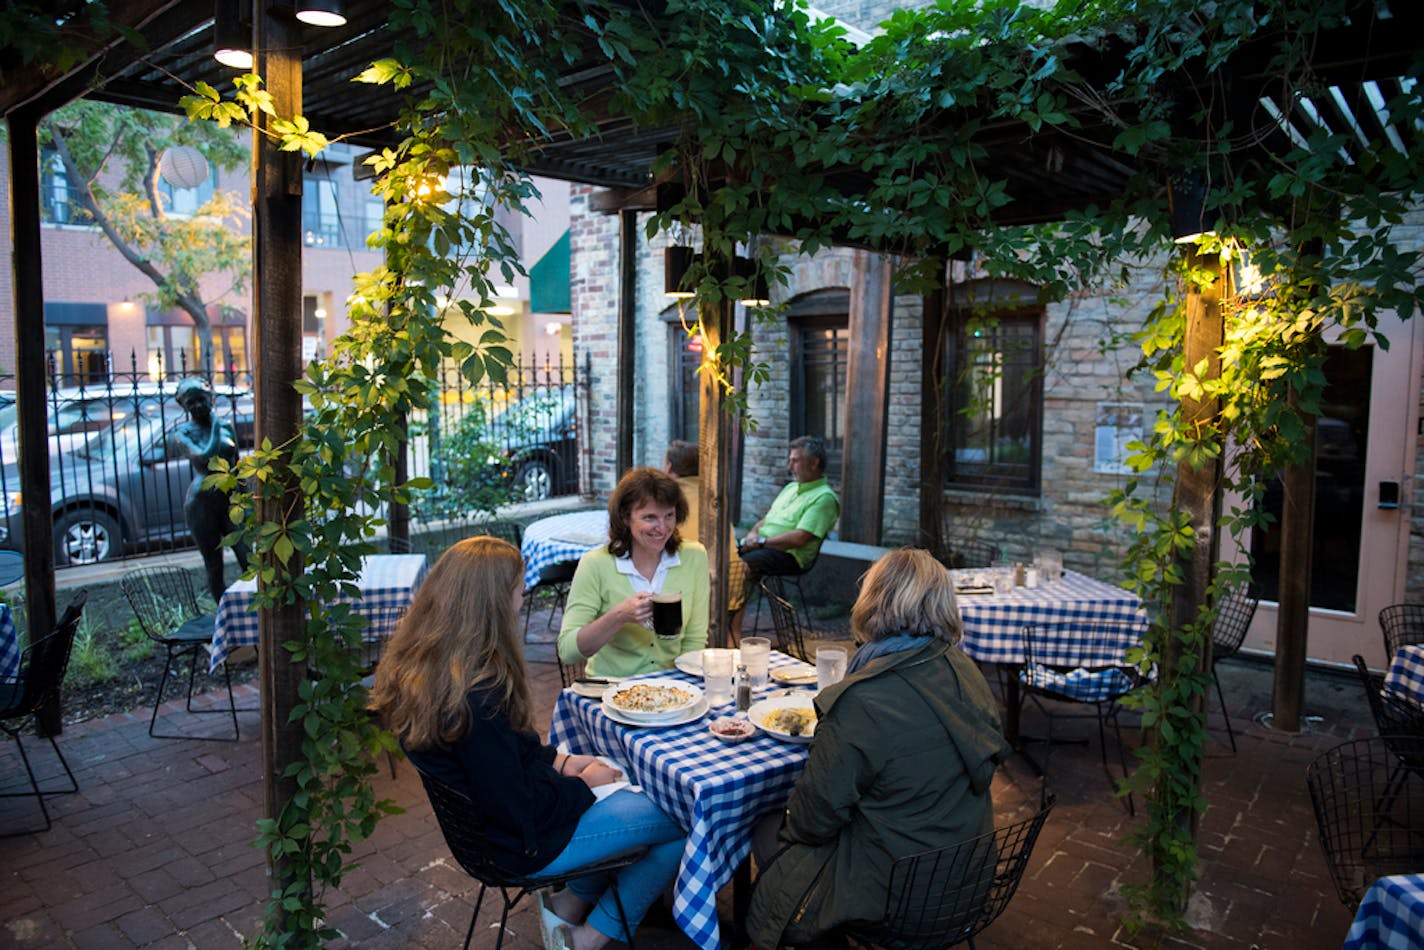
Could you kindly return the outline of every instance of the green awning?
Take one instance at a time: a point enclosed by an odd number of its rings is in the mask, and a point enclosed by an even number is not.
[[[530,285],[530,310],[536,313],[571,313],[570,276],[571,272],[570,233],[567,229],[560,237],[529,271]]]

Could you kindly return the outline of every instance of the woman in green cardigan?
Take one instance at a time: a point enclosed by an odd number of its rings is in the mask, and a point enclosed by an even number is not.
[[[630,470],[619,482],[609,501],[609,543],[589,551],[580,560],[569,591],[558,642],[559,655],[566,664],[588,660],[587,673],[598,676],[628,676],[670,668],[680,653],[704,649],[707,640],[709,573],[706,551],[698,542],[682,540],[678,527],[687,518],[688,504],[677,481],[664,472],[647,466]],[[682,594],[682,630],[677,637],[658,637],[651,627],[654,594]]]

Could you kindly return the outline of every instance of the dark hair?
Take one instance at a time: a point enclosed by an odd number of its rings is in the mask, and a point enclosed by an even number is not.
[[[803,456],[810,456],[818,460],[819,472],[825,473],[828,462],[824,441],[820,437],[808,435],[804,435],[790,441],[790,448],[801,450]]]
[[[667,465],[673,475],[679,477],[688,477],[697,476],[699,472],[699,458],[698,445],[681,440],[674,440],[669,445],[665,454]]]
[[[674,508],[678,526],[688,517],[688,504],[680,486],[671,475],[652,467],[639,467],[630,470],[620,479],[609,500],[609,551],[616,557],[626,557],[631,550],[632,536],[630,521],[633,509],[647,503],[654,503]],[[681,543],[680,531],[674,529],[665,546],[667,553],[675,553]]]

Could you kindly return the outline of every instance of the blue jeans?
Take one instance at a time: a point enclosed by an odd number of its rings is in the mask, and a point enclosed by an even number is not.
[[[631,933],[622,933],[617,907],[607,875],[594,875],[571,880],[568,888],[578,897],[595,905],[586,921],[599,932],[615,940],[627,941],[655,900],[673,884],[684,848],[686,833],[644,794],[621,790],[594,804],[583,814],[567,847],[533,877],[558,876],[589,864],[648,845],[648,851],[639,861],[611,873],[616,880],[620,898]]]

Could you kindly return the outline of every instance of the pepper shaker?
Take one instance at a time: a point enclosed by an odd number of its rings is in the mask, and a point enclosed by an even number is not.
[[[746,712],[751,704],[751,685],[746,665],[741,663],[737,668],[736,706],[739,712]]]

